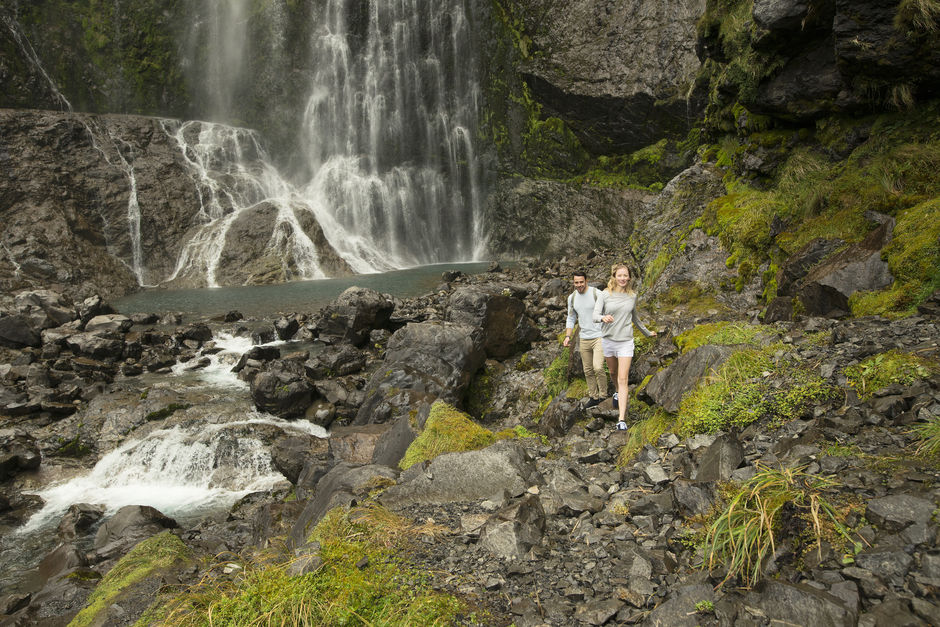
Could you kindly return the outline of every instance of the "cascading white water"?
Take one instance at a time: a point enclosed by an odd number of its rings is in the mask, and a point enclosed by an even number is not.
[[[317,69],[304,118],[305,151],[312,175],[305,192],[329,207],[336,223],[364,237],[389,256],[389,264],[402,266],[467,259],[478,255],[480,179],[473,146],[480,92],[473,59],[474,44],[469,16],[472,8],[462,1],[399,0],[394,2],[369,1],[359,24],[349,24],[358,0],[329,0],[315,39],[314,65]]]
[[[475,151],[480,93],[476,72],[472,0],[368,0],[327,0],[315,25],[309,66],[314,67],[306,107],[297,130],[304,165],[292,177],[279,170],[263,150],[256,133],[218,123],[188,122],[180,126],[168,121],[163,125],[178,145],[203,197],[198,229],[183,247],[174,271],[167,279],[217,286],[229,230],[246,213],[267,205],[277,208],[262,257],[281,260],[291,278],[325,278],[318,248],[304,224],[314,219],[329,246],[357,273],[476,258],[485,251],[481,235],[482,174]],[[207,74],[202,88],[215,120],[239,119],[238,81],[249,80],[245,67],[245,0],[228,3],[204,0],[201,20],[194,24],[191,42],[204,41],[210,53],[198,71]],[[283,27],[275,15],[269,28]],[[279,54],[280,42],[268,54]]]
[[[90,473],[39,491],[45,505],[18,532],[29,533],[58,520],[72,503],[104,504],[111,514],[124,505],[149,505],[168,515],[192,518],[211,510],[229,506],[244,494],[269,489],[285,478],[272,467],[268,446],[253,434],[253,426],[273,425],[288,431],[301,431],[320,437],[327,436],[323,429],[305,421],[285,421],[256,414],[253,418],[219,424],[196,423],[190,426],[154,431],[142,439],[131,440],[101,458]]]

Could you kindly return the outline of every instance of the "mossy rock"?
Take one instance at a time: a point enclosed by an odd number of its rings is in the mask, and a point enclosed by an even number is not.
[[[476,424],[469,415],[442,401],[436,401],[432,406],[423,430],[410,445],[399,465],[404,470],[417,463],[431,460],[444,453],[465,451],[483,448],[495,442],[496,438],[491,431]]]

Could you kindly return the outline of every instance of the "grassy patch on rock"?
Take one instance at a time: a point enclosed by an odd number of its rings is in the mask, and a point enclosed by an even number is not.
[[[846,367],[843,371],[847,378],[848,385],[855,388],[860,398],[865,399],[870,398],[875,392],[892,384],[909,385],[940,372],[940,363],[912,354],[899,351],[887,351],[870,357],[857,364]]]
[[[123,593],[145,579],[176,564],[190,559],[190,551],[177,536],[165,531],[139,543],[124,556],[117,563],[102,579],[89,598],[86,607],[82,609],[70,623],[70,627],[81,627],[94,624],[100,624],[101,617],[106,610],[120,598]]]
[[[735,427],[742,428],[759,420],[765,420],[773,427],[801,417],[811,408],[833,397],[837,391],[793,356],[787,345],[776,343],[763,348],[750,348],[737,351],[712,375],[704,378],[682,401],[677,417],[677,432],[683,436],[724,430]]]
[[[470,416],[441,401],[437,401],[433,405],[423,430],[409,447],[399,465],[404,470],[418,462],[429,461],[444,453],[465,451],[483,448],[493,443],[497,438],[491,431],[475,423]]]
[[[708,323],[696,326],[676,336],[673,340],[682,354],[700,346],[707,345],[728,345],[745,344],[758,345],[762,336],[774,337],[777,333],[772,327],[738,322],[720,321],[712,323]]]
[[[410,543],[419,536],[439,533],[440,529],[429,524],[417,525],[373,503],[347,510],[339,508],[330,511],[315,528],[310,539],[319,542],[322,565],[310,574],[289,576],[286,564],[264,565],[247,565],[243,573],[233,580],[203,583],[177,599],[177,604],[164,624],[178,626],[242,627],[246,625],[307,625],[314,626],[378,625],[397,626],[454,624],[467,607],[456,597],[433,590],[427,574],[412,566],[405,558]]]

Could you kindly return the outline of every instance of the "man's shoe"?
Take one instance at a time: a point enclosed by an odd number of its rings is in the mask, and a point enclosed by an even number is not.
[[[613,409],[619,409],[619,397],[618,393],[615,392],[613,395],[612,400]]]
[[[625,422],[621,421],[619,422],[618,422],[616,426],[616,430],[623,431],[627,430],[628,428]]]
[[[590,398],[588,402],[585,404],[585,408],[590,408],[594,407],[598,405],[602,402],[602,399],[598,398]]]

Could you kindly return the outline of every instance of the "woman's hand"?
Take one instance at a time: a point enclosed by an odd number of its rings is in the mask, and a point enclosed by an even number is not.
[[[614,317],[613,316],[608,314],[609,315],[606,315],[602,316],[601,321],[605,323],[610,323],[614,321]]]

